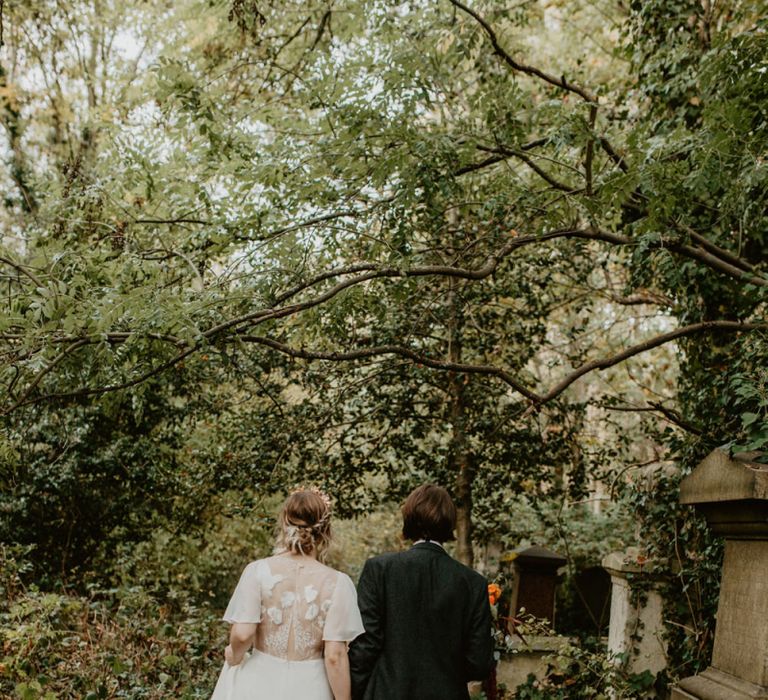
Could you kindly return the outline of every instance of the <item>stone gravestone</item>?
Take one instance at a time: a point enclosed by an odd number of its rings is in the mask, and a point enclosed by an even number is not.
[[[514,616],[522,607],[529,614],[549,620],[553,628],[555,620],[555,595],[558,578],[558,570],[566,564],[567,558],[538,546],[533,546],[519,552],[513,560],[514,580],[510,609]]]
[[[577,595],[576,602],[578,606],[578,621],[583,628],[593,630],[598,636],[602,635],[608,625],[610,608],[612,582],[609,574],[602,566],[591,566],[580,571],[574,578],[573,585]]]
[[[768,700],[768,466],[754,461],[755,453],[730,457],[725,451],[717,449],[705,458],[681,484],[680,502],[693,506],[704,515],[712,532],[725,538],[725,549],[713,652],[711,666],[699,675],[683,679],[672,693],[672,700]]]
[[[511,554],[503,559],[513,565],[514,579],[510,603],[510,614],[515,616],[521,608],[525,608],[526,613],[549,620],[554,626],[555,610],[555,596],[558,579],[558,571],[568,560],[564,557],[538,546],[534,546]],[[497,680],[512,689],[525,682],[529,674],[542,678],[547,670],[549,657],[556,652],[562,643],[562,638],[555,636],[527,636],[525,643],[515,638],[512,643],[517,649],[509,656],[500,659],[497,669]]]
[[[630,547],[625,551],[612,553],[603,558],[603,567],[610,574],[612,585],[609,631],[607,648],[611,654],[626,656],[626,669],[632,673],[641,673],[647,670],[655,675],[666,668],[666,655],[667,645],[664,637],[663,600],[657,588],[664,578],[659,572],[667,568],[641,557],[638,548]],[[638,595],[632,588],[632,582],[640,585],[644,595]]]

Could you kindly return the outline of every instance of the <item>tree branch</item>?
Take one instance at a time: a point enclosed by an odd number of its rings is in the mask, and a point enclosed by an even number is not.
[[[19,273],[24,275],[34,283],[36,287],[44,287],[45,285],[23,265],[16,263],[12,260],[3,256],[0,256],[0,262],[3,262],[17,270]]]
[[[317,30],[315,38],[310,49],[310,51],[315,49],[322,38],[326,28],[329,24],[331,19],[331,10],[326,10],[322,17]]]
[[[638,344],[632,346],[621,352],[609,357],[586,362],[567,375],[551,389],[541,396],[540,400],[543,404],[559,395],[579,378],[592,371],[605,369],[619,364],[629,358],[665,344],[674,340],[707,331],[719,330],[729,332],[739,332],[755,330],[768,330],[768,323],[746,323],[724,320],[716,320],[691,324],[657,336]]]
[[[89,340],[80,340],[68,346],[42,370],[38,373],[21,396],[16,401],[12,406],[2,413],[10,413],[25,403],[28,398],[44,377],[63,361],[72,353],[79,348],[89,343]]]
[[[639,354],[682,337],[715,330],[738,332],[753,330],[768,330],[768,323],[742,323],[724,320],[703,322],[682,327],[637,344],[615,355],[585,363],[567,375],[546,393],[538,394],[501,367],[444,361],[425,355],[405,346],[390,344],[339,352],[296,348],[284,343],[262,336],[239,334],[240,340],[265,346],[292,357],[302,359],[338,362],[358,360],[383,355],[398,355],[428,367],[445,371],[492,376],[500,379],[530,401],[532,405],[539,406],[552,400],[561,394],[579,378],[590,372],[611,367]],[[656,408],[671,420],[675,413],[661,406]]]
[[[690,236],[691,239],[698,244],[708,252],[720,258],[726,262],[745,271],[751,273],[755,271],[755,266],[730,252],[716,245],[694,230],[690,227],[680,222],[674,222],[676,228]]]
[[[633,413],[648,412],[661,413],[664,418],[675,425],[692,434],[698,436],[703,435],[703,430],[686,420],[676,411],[664,406],[660,403],[656,402],[650,402],[648,406],[622,406],[602,405],[601,407],[607,410],[620,412]]]
[[[666,249],[702,263],[711,268],[734,278],[759,286],[768,287],[768,278],[757,276],[731,264],[717,256],[710,253],[702,248],[663,238],[659,238],[648,247],[656,249]],[[536,236],[529,236],[518,239],[521,245],[536,241],[548,240],[565,237],[598,240],[617,245],[636,245],[637,241],[623,234],[596,230],[564,229],[549,232]]]
[[[606,296],[614,303],[625,306],[646,305],[656,305],[669,307],[673,307],[675,303],[673,299],[659,293],[644,290],[627,295],[622,295],[610,293]]]
[[[602,241],[615,245],[637,244],[635,240],[619,233],[577,229],[563,229],[523,237],[512,231],[506,243],[489,255],[482,267],[466,268],[444,265],[426,265],[405,269],[390,267],[382,268],[372,262],[364,262],[323,272],[293,287],[277,297],[271,306],[222,322],[202,332],[198,341],[190,343],[169,335],[156,334],[151,337],[173,343],[181,349],[175,356],[131,380],[118,384],[95,388],[86,388],[29,399],[31,393],[49,369],[38,375],[21,399],[10,410],[49,398],[60,398],[101,394],[134,386],[175,365],[206,342],[228,331],[235,335],[279,349],[277,342],[258,336],[245,335],[247,330],[264,322],[294,315],[327,302],[348,288],[376,279],[439,276],[475,280],[481,280],[493,274],[502,260],[517,248],[558,238],[577,238]],[[580,377],[592,371],[611,367],[633,356],[676,339],[702,332],[716,330],[736,332],[768,328],[768,324],[744,323],[722,320],[694,324],[654,337],[610,357],[588,362],[575,369],[545,394],[538,395],[503,369],[489,365],[452,364],[423,355],[403,346],[392,345],[346,353],[316,353],[284,347],[282,351],[310,359],[355,359],[380,354],[397,354],[433,368],[498,377],[536,405],[552,400]],[[712,268],[741,279],[748,279],[754,283],[768,286],[768,280],[756,277],[701,248],[659,238],[651,247],[664,247],[702,262]],[[110,333],[104,338],[85,338],[73,336],[54,338],[53,342],[69,342],[74,345],[54,360],[51,368],[63,360],[63,355],[83,345],[103,341],[123,343],[135,333]],[[351,275],[310,299],[284,306],[279,306],[301,292],[311,289],[326,280]],[[13,262],[3,259],[41,286],[36,278]]]
[[[337,362],[364,359],[384,355],[395,355],[407,358],[418,364],[435,369],[468,374],[479,374],[498,377],[528,399],[538,403],[539,397],[505,370],[489,365],[479,365],[439,360],[415,351],[408,347],[392,344],[382,345],[342,352],[333,352],[310,350],[303,348],[295,348],[266,337],[243,334],[238,337],[243,341],[263,345],[295,358],[310,360],[320,360]]]
[[[500,44],[497,35],[489,23],[479,14],[458,0],[449,0],[452,4],[473,18],[482,28],[489,37],[495,53],[508,65],[514,70],[540,79],[558,88],[578,95],[596,108],[599,102],[598,98],[586,89],[573,84],[567,81],[564,75],[558,78],[539,69],[516,61]],[[622,171],[627,172],[628,167],[623,156],[619,154],[606,137],[602,136],[597,141],[608,156]]]
[[[210,221],[199,219],[183,217],[176,218],[168,219],[153,218],[133,219],[131,223],[138,224],[162,224],[166,225],[185,224],[207,225],[211,223]]]
[[[600,137],[599,142],[601,147],[615,164],[624,172],[628,172],[628,166],[624,157],[617,152],[608,140],[604,137]]]
[[[299,284],[278,297],[270,308],[256,311],[221,323],[204,332],[204,338],[211,338],[226,330],[247,324],[254,324],[289,316],[319,305],[331,299],[347,288],[375,279],[432,276],[454,277],[472,280],[481,280],[493,274],[503,258],[520,245],[517,239],[512,238],[498,250],[490,254],[485,263],[479,269],[463,268],[446,265],[433,265],[417,266],[409,269],[389,268],[380,268],[376,263],[363,263],[334,269],[321,273],[307,281]],[[309,300],[285,307],[274,308],[279,304],[301,292],[311,288],[330,278],[356,273],[361,273],[338,283],[325,292]]]
[[[455,6],[473,18],[483,29],[488,36],[494,49],[494,53],[504,60],[513,70],[537,77],[553,86],[578,95],[588,102],[597,104],[597,98],[585,89],[566,81],[564,76],[557,78],[535,67],[518,62],[501,46],[494,30],[484,18],[458,0],[448,0]]]
[[[317,224],[342,218],[359,216],[361,212],[353,210],[343,210],[340,211],[314,217],[297,223],[282,227],[268,233],[262,240],[271,240],[285,234]],[[243,240],[254,240],[247,237],[242,237]]]
[[[597,105],[593,104],[589,107],[589,133],[586,147],[585,162],[586,194],[591,197],[593,193],[593,170],[594,148],[594,141],[592,134],[594,131],[597,114]]]
[[[28,213],[35,214],[39,207],[36,197],[31,188],[29,183],[32,178],[25,155],[22,149],[22,142],[23,128],[20,109],[15,105],[10,97],[4,97],[0,102],[0,119],[7,130],[11,155],[11,162],[10,175],[20,194],[23,209]],[[4,66],[0,63],[0,88],[8,88],[7,74]],[[0,11],[4,7],[0,5]]]
[[[502,162],[513,156],[513,154],[504,154],[500,153],[477,163],[471,163],[461,167],[452,174],[455,176],[459,176],[485,168],[500,162]],[[549,141],[549,138],[540,138],[517,147],[516,151],[528,151],[545,144]],[[485,151],[489,151],[486,147],[478,145],[476,150]]]
[[[167,361],[133,379],[117,384],[93,388],[85,387],[71,391],[48,394],[26,400],[2,411],[0,415],[6,415],[19,408],[49,400],[101,395],[136,386],[172,367],[191,354],[198,348],[196,344],[186,349]]]
[[[453,175],[457,177],[466,174],[480,170],[490,166],[507,160],[509,156],[501,155],[494,156],[491,156],[483,160],[476,163],[470,163],[454,171]]]
[[[754,275],[714,254],[703,248],[692,246],[674,241],[661,242],[658,247],[664,247],[700,261],[713,269],[717,270],[737,279],[759,286],[768,287],[768,278]]]
[[[516,150],[500,146],[495,148],[477,147],[481,150],[498,153],[506,157],[513,157],[517,158],[526,164],[538,175],[554,188],[569,193],[574,193],[581,190],[573,187],[559,181],[542,168],[523,152]]]
[[[667,420],[690,433],[698,436],[702,436],[704,431],[683,418],[679,412],[664,406],[660,403],[656,402],[650,402],[650,406],[659,411]]]

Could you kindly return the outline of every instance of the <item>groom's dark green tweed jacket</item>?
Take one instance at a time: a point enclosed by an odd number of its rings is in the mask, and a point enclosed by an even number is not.
[[[427,542],[414,545],[409,551],[375,557],[366,562],[358,586],[358,597],[365,633],[353,642],[350,649],[353,700],[468,700],[467,681],[484,679],[493,667],[490,611],[486,581],[482,576],[451,558],[439,544]]]

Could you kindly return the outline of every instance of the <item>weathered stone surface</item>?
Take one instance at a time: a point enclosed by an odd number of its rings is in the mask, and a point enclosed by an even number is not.
[[[673,700],[768,700],[768,466],[754,461],[755,454],[731,458],[723,450],[714,450],[681,484],[681,502],[692,505],[705,515],[710,529],[726,538],[712,665],[702,674],[682,680],[672,695]]]
[[[677,688],[673,689],[671,700],[768,700],[768,689],[759,687],[712,667],[710,667],[701,674],[683,680]]]
[[[747,453],[730,457],[724,450],[715,449],[700,463],[692,473],[681,482],[680,491],[680,500],[681,504],[697,505],[707,503],[721,503],[731,501],[742,501],[754,499],[768,499],[768,465],[752,461],[757,453]]]
[[[705,516],[712,531],[717,535],[759,539],[768,538],[768,465],[755,462],[756,453],[747,453],[730,457],[724,450],[716,449],[687,477],[681,482],[680,503],[693,505]]]
[[[511,690],[526,682],[529,674],[533,674],[537,678],[542,679],[545,675],[549,661],[567,640],[560,637],[534,636],[527,639],[528,645],[516,642],[513,646],[517,646],[517,652],[503,657],[499,660],[497,667],[497,681],[506,685]]]
[[[649,561],[640,566],[637,548],[630,548],[625,552],[614,552],[603,558],[602,565],[611,576],[612,586],[608,646],[608,651],[613,654],[627,654],[627,667],[631,672],[640,673],[647,670],[656,675],[666,667],[666,643],[663,633],[663,599],[654,587],[661,579],[660,574],[650,572],[658,567],[651,567]],[[645,596],[639,597],[632,591],[629,578],[642,579],[650,587]]]
[[[758,686],[768,686],[768,542],[729,540],[726,543],[712,664],[716,668],[739,677]]]

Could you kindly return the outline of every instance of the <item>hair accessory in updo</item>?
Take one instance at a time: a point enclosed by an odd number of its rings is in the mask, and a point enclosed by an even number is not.
[[[330,497],[322,490],[315,486],[304,487],[302,486],[298,486],[291,492],[290,496],[302,492],[310,492],[317,495],[322,499],[325,504],[329,512],[332,508],[332,502]]]
[[[329,496],[316,487],[301,487],[294,490],[285,501],[278,518],[278,531],[275,552],[291,552],[297,554],[316,554],[318,559],[322,560],[330,543],[331,535],[330,523],[332,508]]]

